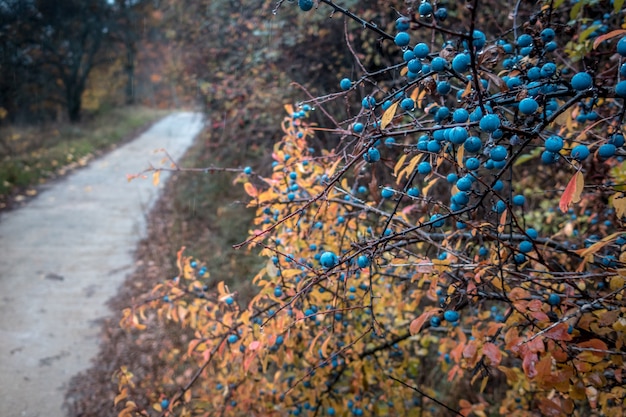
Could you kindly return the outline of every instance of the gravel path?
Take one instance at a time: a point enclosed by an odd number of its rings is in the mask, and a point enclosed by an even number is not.
[[[49,186],[23,208],[1,215],[0,224],[0,417],[65,417],[62,405],[67,386],[72,376],[88,368],[98,349],[100,327],[96,321],[110,314],[105,302],[114,295],[127,274],[133,270],[133,252],[138,242],[145,234],[145,219],[158,194],[160,187],[154,187],[150,179],[127,182],[126,175],[142,171],[150,162],[159,167],[164,154],[153,152],[163,147],[175,159],[180,158],[203,126],[201,114],[193,113],[176,113],[160,121],[142,135],[61,181]],[[162,183],[167,176],[165,172],[161,176]]]

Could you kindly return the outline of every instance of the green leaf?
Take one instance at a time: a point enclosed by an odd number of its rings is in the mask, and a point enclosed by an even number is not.
[[[570,19],[572,20],[576,20],[583,6],[584,1],[577,1],[579,2],[575,3],[570,12]]]
[[[617,13],[621,10],[624,4],[624,0],[614,0],[614,12]]]
[[[514,166],[518,166],[537,157],[540,154],[541,150],[540,148],[537,148],[530,153],[521,155],[515,160],[514,165]]]
[[[592,26],[583,31],[580,35],[579,40],[580,43],[584,42],[588,37],[600,27],[600,25],[592,25]]]

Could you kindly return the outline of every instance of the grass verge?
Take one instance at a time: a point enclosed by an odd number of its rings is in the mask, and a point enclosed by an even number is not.
[[[0,130],[0,210],[12,207],[37,194],[36,186],[64,175],[76,168],[84,166],[95,156],[135,137],[138,133],[170,112],[139,106],[130,106],[111,110],[97,115],[89,120],[79,124],[59,124],[36,127],[5,127]]]

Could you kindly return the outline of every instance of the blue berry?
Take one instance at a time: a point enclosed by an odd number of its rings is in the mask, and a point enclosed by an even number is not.
[[[473,33],[472,40],[473,38],[472,45],[478,49],[482,49],[486,43],[486,37],[484,33],[482,31],[478,30],[474,30]]]
[[[364,154],[364,158],[367,162],[372,163],[376,162],[380,160],[380,153],[378,149],[374,147],[372,147],[368,149],[367,153]]]
[[[618,54],[622,56],[622,57],[626,57],[626,37],[622,37],[618,43],[617,46],[617,50]]]
[[[600,146],[598,150],[598,156],[603,159],[607,159],[615,155],[616,150],[616,146],[612,144],[607,143]]]
[[[466,176],[459,179],[456,184],[457,188],[461,191],[469,191],[471,188],[473,183],[472,183],[471,179]]]
[[[470,63],[471,63],[470,58],[467,54],[462,53],[455,56],[452,61],[452,67],[455,71],[460,72],[464,72],[468,70]]]
[[[528,115],[532,114],[536,112],[538,108],[538,104],[536,100],[532,98],[524,98],[519,104],[519,109],[521,113]]]
[[[415,104],[413,99],[409,98],[404,98],[401,102],[400,104],[401,108],[407,111],[410,111],[414,109]]]
[[[475,136],[470,136],[464,143],[465,150],[470,153],[478,153],[482,147],[482,142],[479,137]]]
[[[500,145],[497,145],[491,150],[490,157],[492,160],[496,162],[503,161],[507,158],[508,154],[508,153],[505,147]]]
[[[413,51],[416,57],[421,59],[427,57],[430,51],[428,45],[424,43],[419,43],[414,47]]]
[[[560,157],[558,153],[551,152],[546,150],[546,151],[542,152],[541,156],[541,160],[543,164],[548,165],[554,164],[559,158]]]
[[[433,71],[440,72],[444,70],[447,64],[447,62],[444,58],[440,57],[435,57],[431,62],[431,67]]]
[[[280,286],[276,286],[274,289],[274,295],[277,297],[282,297],[283,293],[282,288]]]
[[[387,187],[384,187],[381,192],[382,197],[385,198],[390,198],[394,195],[395,191],[391,188]]]
[[[451,88],[450,84],[446,81],[440,81],[439,83],[438,81],[436,88],[437,92],[441,95],[444,95],[450,92]]]
[[[370,259],[368,256],[364,255],[360,255],[357,259],[357,264],[359,267],[360,268],[366,268],[370,266]]]
[[[548,304],[552,306],[556,306],[560,304],[561,300],[559,295],[552,293],[551,295],[550,293],[548,300]]]
[[[496,130],[501,126],[501,122],[498,116],[494,114],[487,114],[480,119],[479,127],[483,131],[490,133]]]
[[[551,41],[554,40],[555,36],[556,36],[555,31],[551,28],[546,28],[541,31],[540,36],[543,42],[546,43]]]
[[[411,197],[415,198],[419,197],[420,193],[420,190],[416,187],[412,187],[407,190],[407,195]]]
[[[314,4],[313,5],[313,0],[298,0],[298,4],[301,10],[304,11],[309,11],[313,8]]]
[[[398,32],[395,37],[394,39],[394,43],[398,46],[403,47],[408,45],[410,41],[410,35],[406,32]]]
[[[529,237],[534,240],[538,238],[538,232],[533,228],[527,228],[525,232],[528,236]]]
[[[446,310],[444,313],[444,319],[449,322],[455,322],[459,320],[459,316],[460,317],[458,312],[453,310]]]
[[[523,195],[519,194],[514,196],[513,195],[512,204],[518,206],[523,206],[525,203],[525,198]]]
[[[532,36],[531,36],[527,34],[521,34],[517,39],[517,43],[519,47],[528,47],[532,44],[533,40]]]
[[[571,154],[570,154],[572,158],[579,161],[583,161],[584,160],[589,156],[590,152],[587,146],[583,145],[577,145],[571,150]]]
[[[469,113],[466,109],[462,108],[458,108],[460,109],[456,109],[453,113],[453,121],[456,123],[463,123],[467,121],[469,117]]]
[[[432,169],[432,168],[429,162],[425,161],[423,161],[419,163],[417,169],[419,174],[426,175],[430,173]]]
[[[559,136],[553,135],[548,138],[545,142],[545,146],[546,150],[550,152],[555,153],[559,152],[563,147],[564,143],[563,139]]]
[[[472,171],[477,170],[480,166],[480,162],[478,158],[472,157],[470,158],[468,158],[465,164],[465,166],[468,170]]]
[[[402,16],[397,19],[395,24],[398,31],[405,31],[409,29],[410,27],[410,19],[404,16]]]
[[[525,241],[520,242],[519,247],[520,252],[525,253],[527,253],[533,250],[533,246],[531,242],[527,240],[523,240]]]
[[[412,59],[408,62],[407,67],[410,72],[417,73],[422,70],[422,64],[420,60],[416,58]]]
[[[592,79],[591,75],[585,72],[579,72],[573,76],[571,80],[571,84],[573,89],[579,91],[583,91],[591,87],[593,83],[593,79]]]
[[[338,260],[337,256],[333,252],[329,251],[323,252],[320,258],[320,264],[325,268],[331,268],[335,266],[337,264]]]
[[[626,97],[626,80],[625,81],[621,81],[615,85],[615,92],[617,96],[624,98]],[[626,38],[622,38],[625,39],[626,39]]]
[[[432,225],[434,227],[443,227],[444,223],[445,223],[445,219],[443,219],[441,214],[434,214],[430,217],[430,221],[433,222]]]
[[[433,10],[433,9],[432,5],[428,2],[422,2],[419,7],[418,10],[420,15],[425,16],[432,14]]]
[[[342,90],[346,90],[350,89],[352,85],[352,81],[348,78],[343,78],[340,82],[340,87]]]

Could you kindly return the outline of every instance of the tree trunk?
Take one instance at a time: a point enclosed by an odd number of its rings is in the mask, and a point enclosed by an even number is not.
[[[68,92],[67,98],[67,102],[66,106],[70,122],[75,123],[79,122],[81,118],[82,97],[82,90],[77,88],[73,91]],[[81,91],[75,91],[79,89]]]

